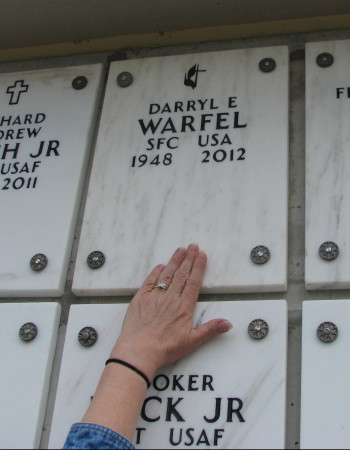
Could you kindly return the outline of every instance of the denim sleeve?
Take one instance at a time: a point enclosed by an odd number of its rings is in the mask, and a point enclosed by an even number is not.
[[[97,424],[85,423],[77,423],[72,425],[63,448],[64,449],[134,449],[134,447],[127,439],[110,429]]]

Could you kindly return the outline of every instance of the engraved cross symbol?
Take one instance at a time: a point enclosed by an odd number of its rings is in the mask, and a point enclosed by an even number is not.
[[[193,88],[194,90],[197,85],[198,75],[199,72],[206,72],[206,70],[199,70],[199,64],[195,64],[194,66],[189,69],[189,70],[185,75],[184,84],[187,86],[189,86]]]
[[[7,89],[6,93],[10,95],[11,95],[10,102],[9,100],[9,105],[15,105],[19,103],[20,98],[21,94],[28,91],[29,85],[25,85],[23,80],[17,80],[13,86],[9,86]]]

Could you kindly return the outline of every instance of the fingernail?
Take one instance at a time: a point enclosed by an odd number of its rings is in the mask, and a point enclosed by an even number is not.
[[[199,251],[198,257],[199,255],[199,257],[207,259],[207,256],[205,252],[203,251]]]
[[[176,254],[179,256],[181,256],[185,254],[186,252],[186,248],[182,247],[180,247],[176,250]]]
[[[233,324],[229,321],[228,320],[224,320],[218,324],[218,326],[219,330],[223,333],[227,332],[233,328]]]

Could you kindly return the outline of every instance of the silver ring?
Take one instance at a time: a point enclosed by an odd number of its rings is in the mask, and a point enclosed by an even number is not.
[[[167,290],[169,287],[169,285],[165,283],[161,282],[159,282],[155,284],[155,288],[160,288],[164,290]]]

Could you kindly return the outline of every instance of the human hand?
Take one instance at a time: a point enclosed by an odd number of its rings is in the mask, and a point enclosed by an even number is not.
[[[224,319],[214,319],[193,329],[193,316],[202,283],[207,261],[206,254],[200,250],[197,244],[190,244],[187,249],[183,248],[177,249],[166,266],[160,264],[154,268],[132,300],[127,311],[120,336],[112,350],[111,357],[125,360],[144,372],[151,379],[158,368],[173,363],[191,352],[210,339],[227,331],[232,328],[232,324]],[[168,284],[168,290],[155,287],[158,282]]]

